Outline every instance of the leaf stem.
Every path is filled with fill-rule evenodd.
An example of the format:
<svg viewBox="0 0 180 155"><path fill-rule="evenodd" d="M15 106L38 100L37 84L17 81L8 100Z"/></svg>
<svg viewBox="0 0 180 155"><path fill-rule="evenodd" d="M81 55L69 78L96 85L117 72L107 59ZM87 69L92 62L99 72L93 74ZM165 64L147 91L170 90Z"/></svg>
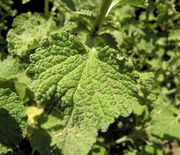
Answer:
<svg viewBox="0 0 180 155"><path fill-rule="evenodd" d="M45 0L44 9L45 16L48 17L49 13L49 0Z"/></svg>
<svg viewBox="0 0 180 155"><path fill-rule="evenodd" d="M124 136L120 138L115 141L115 144L119 144L129 139L128 138L127 136Z"/></svg>
<svg viewBox="0 0 180 155"><path fill-rule="evenodd" d="M107 12L111 4L112 0L104 0L101 6L101 8L99 14L96 19L95 22L93 29L93 33L94 33L99 30L99 29L103 22Z"/></svg>
<svg viewBox="0 0 180 155"><path fill-rule="evenodd" d="M34 154L36 150L34 148L31 153L31 155L35 155Z"/></svg>
<svg viewBox="0 0 180 155"><path fill-rule="evenodd" d="M95 21L92 31L88 37L86 42L89 47L92 47L94 45L94 41L93 41L99 29L103 22L105 17L112 2L112 0L104 0L102 3L99 13L96 18Z"/></svg>

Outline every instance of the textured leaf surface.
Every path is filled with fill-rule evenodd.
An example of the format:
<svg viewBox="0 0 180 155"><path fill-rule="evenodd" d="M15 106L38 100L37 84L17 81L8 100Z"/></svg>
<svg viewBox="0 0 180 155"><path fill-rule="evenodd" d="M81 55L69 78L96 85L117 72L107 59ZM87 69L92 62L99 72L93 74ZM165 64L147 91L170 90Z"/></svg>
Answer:
<svg viewBox="0 0 180 155"><path fill-rule="evenodd" d="M60 134L59 132L59 137L55 137L56 141L53 142L57 143L59 148L62 149L62 153L64 154L71 155L83 155L87 154L90 149L91 149L92 145L96 140L97 132L97 130L93 128L83 129L76 127L74 127L68 130L68 129L63 130Z"/></svg>
<svg viewBox="0 0 180 155"><path fill-rule="evenodd" d="M15 93L14 93L9 89L2 89L1 87L0 92L0 134L0 154L5 153L18 143L22 138L22 137L26 132L25 130L26 124L23 118L24 116L23 114L24 108L23 104Z"/></svg>
<svg viewBox="0 0 180 155"><path fill-rule="evenodd" d="M39 47L39 41L41 40L49 34L55 27L55 23L50 19L48 21L38 13L30 14L32 13L23 13L15 18L13 22L13 29L10 29L7 36L8 45L8 49L11 54L15 55L22 56L22 57L28 54L30 51Z"/></svg>
<svg viewBox="0 0 180 155"><path fill-rule="evenodd" d="M55 151L62 152L63 154L70 155L80 155L87 154L87 153L91 148L92 143L96 142L97 130L93 128L83 129L81 129L77 127L69 128L65 128L62 126L62 122L61 118L58 117L53 115L42 115L42 117L38 119L39 124L41 124L40 127L36 128L32 128L30 132L29 131L29 136L32 147L36 149L39 153L44 154L49 154ZM42 121L45 120L47 121Z"/></svg>
<svg viewBox="0 0 180 155"><path fill-rule="evenodd" d="M136 82L134 79L133 66L129 60L125 58L118 58L118 51L107 48L105 48L98 52L94 49L85 48L75 37L66 33L59 34L54 33L47 39L43 40L42 45L31 57L32 63L26 72L33 77L31 88L35 93L36 100L38 104L59 103L61 108L64 109L64 115L63 124L65 127L64 131L69 131L70 136L77 129L81 134L81 129L86 129L90 127L92 128L106 130L110 123L111 123L120 115L127 116L132 112L131 105L132 105L135 93L137 93ZM74 154L66 146L70 140L64 140L63 149ZM66 136L67 137L73 139L76 137ZM59 145L63 142L61 140Z"/></svg>
<svg viewBox="0 0 180 155"><path fill-rule="evenodd" d="M151 123L151 129L150 129L152 134L156 136L161 138L166 139L169 137L172 137L180 139L180 119L179 110L171 106L161 103L161 104L156 106L153 110L151 114L152 118Z"/></svg>
<svg viewBox="0 0 180 155"><path fill-rule="evenodd" d="M25 66L24 64L21 64L19 60L10 56L8 57L6 58L8 59L3 60L5 61L0 62L0 81L6 81L10 79L12 79L16 77L23 72L24 72Z"/></svg>

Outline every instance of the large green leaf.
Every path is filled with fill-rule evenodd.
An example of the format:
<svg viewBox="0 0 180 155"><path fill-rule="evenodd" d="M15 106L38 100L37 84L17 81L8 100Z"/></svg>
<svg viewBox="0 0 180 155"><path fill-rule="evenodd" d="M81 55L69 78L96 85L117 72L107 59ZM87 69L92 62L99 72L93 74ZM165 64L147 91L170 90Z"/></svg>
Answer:
<svg viewBox="0 0 180 155"><path fill-rule="evenodd" d="M71 138L72 142L77 138L71 135L76 131L81 135L90 128L96 131L100 129L105 132L110 124L120 115L127 116L131 113L132 109L131 107L137 91L135 76L133 72L134 70L132 62L126 58L118 56L118 51L108 48L108 47L101 50L99 52L94 49L90 49L86 47L81 43L75 37L65 32L61 34L53 33L49 38L42 41L41 47L37 50L35 54L31 55L31 61L32 63L27 70L27 74L33 78L31 85L31 89L34 91L36 100L38 104L42 104L46 103L47 106L54 104L58 104L64 111L64 117L62 123L64 127L62 136L59 136L59 145L63 145L62 152L69 152L69 154L77 154L76 149L72 150L68 147ZM78 154L86 154L82 149ZM74 143L74 148L78 147L79 144ZM88 136L92 136L90 132ZM87 138L83 140L86 141ZM68 140L64 139L68 138Z"/></svg>
<svg viewBox="0 0 180 155"><path fill-rule="evenodd" d="M15 147L15 146L22 138L24 134L25 136L26 130L26 125L23 112L24 111L24 107L22 102L20 100L16 94L9 89L4 89L0 88L0 132L0 154L6 153L7 152L11 150L11 148Z"/></svg>
<svg viewBox="0 0 180 155"><path fill-rule="evenodd" d="M35 49L39 47L39 41L41 40L49 34L55 27L55 22L50 19L48 20L44 18L44 17L37 13L32 14L32 13L28 12L30 13L24 13L18 16L14 19L13 24L12 23L13 28L9 30L7 37L8 45L8 49L11 54L21 56L21 57L25 56L30 53L30 51Z"/></svg>

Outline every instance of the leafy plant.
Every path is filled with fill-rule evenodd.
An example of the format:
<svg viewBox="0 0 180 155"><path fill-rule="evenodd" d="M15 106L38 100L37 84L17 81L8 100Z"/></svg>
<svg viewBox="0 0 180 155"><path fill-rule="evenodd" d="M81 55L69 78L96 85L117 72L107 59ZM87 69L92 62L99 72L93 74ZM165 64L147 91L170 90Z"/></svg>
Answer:
<svg viewBox="0 0 180 155"><path fill-rule="evenodd" d="M168 143L173 146L175 140L177 145L172 147L172 152L178 151L177 144L180 139L180 118L179 114L180 98L180 76L179 71L180 67L179 42L179 20L180 15L177 11L177 1L159 0L154 1L150 0L105 0L101 1L89 0L44 0L44 14L41 10L35 11L31 9L16 16L14 10L20 11L18 5L4 1L0 2L0 14L4 20L8 19L4 12L9 12L8 16L15 16L11 25L4 21L2 32L6 34L7 38L3 35L0 36L1 41L0 52L0 128L0 154L51 154L78 155L137 154L143 154L157 155L169 153L163 145ZM32 0L22 0L22 6L29 6L36 2ZM21 145L27 141L29 145L23 149Z"/></svg>

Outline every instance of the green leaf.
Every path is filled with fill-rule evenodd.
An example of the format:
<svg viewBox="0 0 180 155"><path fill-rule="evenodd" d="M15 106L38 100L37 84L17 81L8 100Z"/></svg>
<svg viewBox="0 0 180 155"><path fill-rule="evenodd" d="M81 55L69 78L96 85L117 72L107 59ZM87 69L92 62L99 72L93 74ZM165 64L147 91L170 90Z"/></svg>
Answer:
<svg viewBox="0 0 180 155"><path fill-rule="evenodd" d="M152 112L151 115L152 119L150 123L150 130L151 134L157 136L158 138L165 139L172 138L176 138L180 139L180 119L179 110L172 106L168 105L167 105L161 101L158 102L160 103L159 105L155 105L155 107Z"/></svg>
<svg viewBox="0 0 180 155"><path fill-rule="evenodd" d="M31 55L31 64L27 70L27 74L33 78L30 88L34 91L36 100L38 104L42 104L46 103L47 106L55 104L58 104L64 112L64 117L62 123L64 127L62 134L64 136L60 136L59 145L63 145L65 150L71 154L75 154L78 152L70 152L73 150L67 150L69 145L70 139L74 141L77 138L73 135L76 130L80 135L79 139L84 134L88 136L82 143L85 143L86 139L91 137L91 133L86 133L89 128L96 131L99 129L106 131L110 123L112 123L119 115L128 116L132 110L131 106L135 97L134 97L137 92L136 83L133 72L134 70L132 62L126 58L118 56L118 51L111 49L107 47L99 51L99 52L94 49L89 49L79 42L76 37L64 32L65 33L59 34L55 33L51 34L49 38L42 41L41 47L37 50L35 54ZM85 154L82 146L79 154ZM74 143L74 148L79 147L79 144ZM68 141L64 139L68 137Z"/></svg>
<svg viewBox="0 0 180 155"><path fill-rule="evenodd" d="M74 11L75 11L75 6L72 0L60 0L64 3L65 3L68 8Z"/></svg>
<svg viewBox="0 0 180 155"><path fill-rule="evenodd" d="M119 3L122 4L127 4L132 5L138 7L142 7L143 8L147 7L148 3L148 0L119 0Z"/></svg>
<svg viewBox="0 0 180 155"><path fill-rule="evenodd" d="M52 31L55 29L55 22L50 19L48 20L47 21L44 17L37 13L32 14L30 13L23 13L15 18L12 25L14 27L13 28L9 30L7 37L8 45L8 51L13 55L17 55L22 57L27 55L29 54L31 50L33 50L39 47L39 42L44 38Z"/></svg>
<svg viewBox="0 0 180 155"><path fill-rule="evenodd" d="M71 1L73 0L66 0L68 1L64 0L57 0L53 1L53 6L52 11L54 12L56 10L60 10L64 13L70 12L71 14L72 12L75 8L75 6L73 2Z"/></svg>
<svg viewBox="0 0 180 155"><path fill-rule="evenodd" d="M24 72L26 65L21 63L19 59L18 58L14 58L10 56L8 56L7 59L3 60L5 61L0 62L0 82L5 81L7 81L11 79L17 78L18 76Z"/></svg>
<svg viewBox="0 0 180 155"><path fill-rule="evenodd" d="M93 143L96 141L97 131L96 129L92 128L84 129L74 126L74 127L70 129L66 128L56 135L54 135L54 141L56 145L57 143L58 148L60 148L61 149L63 154L70 155L84 155L88 153L91 148Z"/></svg>
<svg viewBox="0 0 180 155"><path fill-rule="evenodd" d="M145 115L143 117L143 121L148 119L149 115L149 113L148 109L146 105L141 105L137 102L135 102L135 104L133 106L133 113L137 115L138 116ZM142 122L142 119L141 120Z"/></svg>
<svg viewBox="0 0 180 155"><path fill-rule="evenodd" d="M1 7L0 12L2 16L3 17L6 13L6 18L8 14L9 17L10 16L15 16L16 15L16 11L11 8L12 7L10 6L14 4L13 0L1 0L0 3L0 9Z"/></svg>
<svg viewBox="0 0 180 155"><path fill-rule="evenodd" d="M138 85L140 89L139 94L139 98L140 96L142 97L138 99L142 100L140 101L145 104L146 102L150 102L150 103L155 101L156 100L156 96L154 92L151 90L153 90L154 74L151 72L142 72L142 73L135 75L138 76L139 76L138 83L140 85Z"/></svg>
<svg viewBox="0 0 180 155"><path fill-rule="evenodd" d="M102 39L103 40L102 44L103 42L106 47L107 45L112 48L117 48L117 44L116 39L113 37L114 36L108 33L104 33L100 35L99 34L99 39ZM99 44L99 43L97 40L98 44Z"/></svg>
<svg viewBox="0 0 180 155"><path fill-rule="evenodd" d="M92 143L94 143L96 139L97 133L97 132L94 128L84 129L76 127L70 128L63 128L62 124L62 120L56 115L47 115L43 114L39 120L40 127L36 128L32 128L30 132L29 133L29 137L31 144L32 147L42 154L50 154L50 152L54 152L56 149L56 151L60 149L63 154L70 155L80 155L87 154L87 153L91 148Z"/></svg>
<svg viewBox="0 0 180 155"><path fill-rule="evenodd" d="M24 108L23 103L22 103L17 95L9 89L4 89L0 88L0 132L0 154L5 153L6 153L18 143L20 142L24 134L25 135L26 133L26 125L23 112L24 112Z"/></svg>
<svg viewBox="0 0 180 155"><path fill-rule="evenodd" d="M86 17L93 18L93 12L89 10L83 9L82 9L78 11L73 12L76 14L80 16L85 16Z"/></svg>
<svg viewBox="0 0 180 155"><path fill-rule="evenodd" d="M49 154L49 153L51 149L50 145L51 141L51 138L47 131L48 130L45 130L41 128L33 128L35 129L30 129L33 131L28 131L30 143L31 143L31 147L35 150L39 152L41 154Z"/></svg>
<svg viewBox="0 0 180 155"><path fill-rule="evenodd" d="M0 39L1 39L3 38L1 34L2 32L2 30L7 30L8 26L7 27L8 23L7 25L8 20L7 22L7 17L12 17L16 15L17 11L17 10L12 9L12 7L11 7L14 3L14 1L12 0L1 0L0 3L0 18L1 16L0 21Z"/></svg>
<svg viewBox="0 0 180 155"><path fill-rule="evenodd" d="M172 41L180 40L180 29L174 29L176 30L171 30L169 31L169 35L168 40L171 40L169 41L174 40Z"/></svg>
<svg viewBox="0 0 180 155"><path fill-rule="evenodd" d="M50 154L50 151L54 150L51 147L55 148L51 144L54 139L55 138L52 138L56 133L53 132L59 132L60 128L61 130L61 124L60 126L61 120L59 117L54 116L50 114L51 115L47 115L44 113L41 115L38 114L42 113L42 108L41 110L37 110L37 108L33 107L28 107L28 112L27 110L28 118L29 122L35 124L35 123L37 124L38 122L38 127L33 127L31 126L28 131L28 137L30 141L32 147L41 154Z"/></svg>
<svg viewBox="0 0 180 155"><path fill-rule="evenodd" d="M27 66L27 64L23 63L17 58L13 58L12 56L8 56L4 61L0 62L0 87L5 88L10 88L15 89L19 97L24 101L27 100L25 101L29 100L28 97L30 94L31 93L27 92L28 90L28 86L27 86L30 82L30 78L28 78L25 74L25 69Z"/></svg>

